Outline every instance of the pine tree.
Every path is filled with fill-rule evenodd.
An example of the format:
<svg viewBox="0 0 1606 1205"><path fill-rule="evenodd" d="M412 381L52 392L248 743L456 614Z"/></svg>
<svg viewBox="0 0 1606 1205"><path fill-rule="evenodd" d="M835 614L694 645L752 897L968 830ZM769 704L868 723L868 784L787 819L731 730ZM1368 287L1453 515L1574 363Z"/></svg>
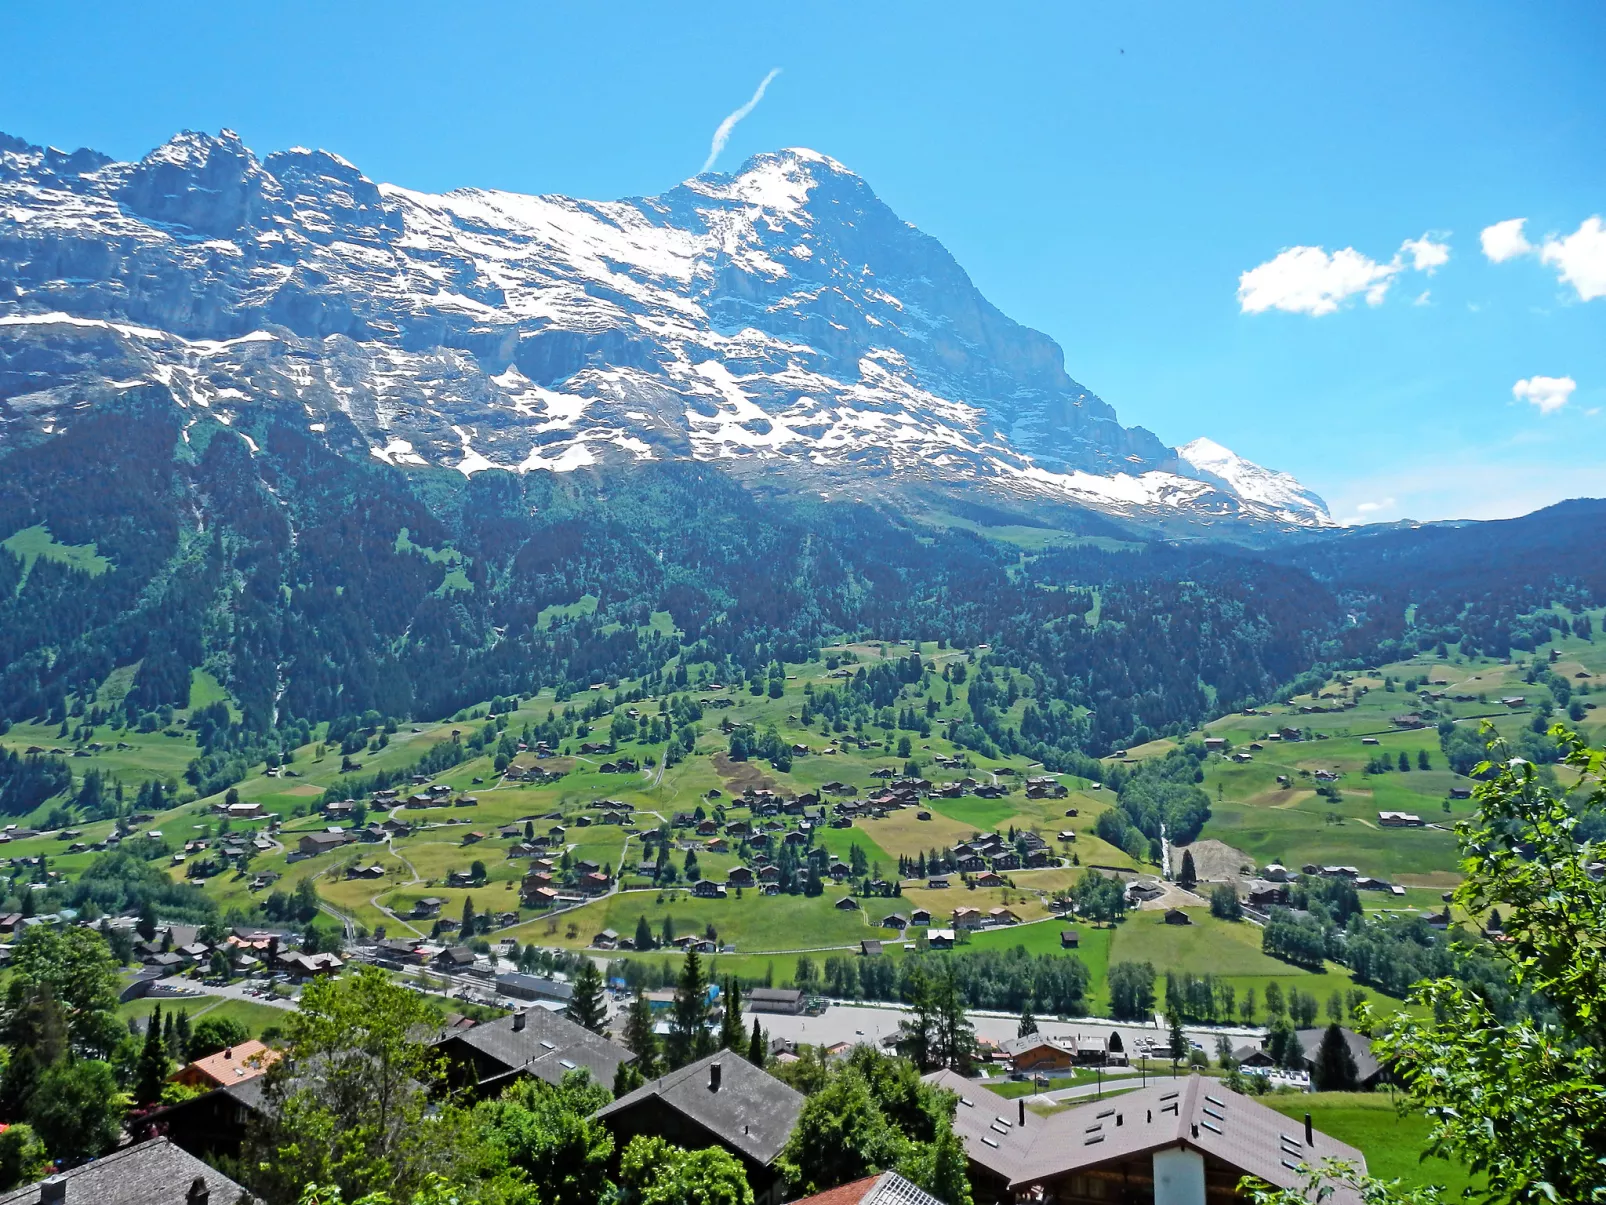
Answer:
<svg viewBox="0 0 1606 1205"><path fill-rule="evenodd" d="M191 1025L187 1009L181 1008L178 1013L175 1028L175 1034L177 1045L174 1056L181 1060L187 1059L187 1053L191 1039L192 1033Z"/></svg>
<svg viewBox="0 0 1606 1205"><path fill-rule="evenodd" d="M748 1044L746 1056L748 1061L761 1068L766 1065L768 1053L768 1039L761 1027L757 1017L755 1017L750 1038Z"/></svg>
<svg viewBox="0 0 1606 1205"><path fill-rule="evenodd" d="M1180 1015L1174 1013L1170 1016L1169 1047L1169 1054L1174 1063L1179 1062L1186 1057L1189 1047L1183 1029Z"/></svg>
<svg viewBox="0 0 1606 1205"><path fill-rule="evenodd" d="M569 1019L596 1033L601 1032L606 1020L605 986L602 975L594 960L586 957L573 983L573 993L566 1010Z"/></svg>
<svg viewBox="0 0 1606 1205"><path fill-rule="evenodd" d="M147 1106L157 1103L160 1099L168 1070L168 1058L163 1038L163 1021L159 1003L153 1009L146 1028L144 1045L135 1067L134 1099L138 1105Z"/></svg>
<svg viewBox="0 0 1606 1205"><path fill-rule="evenodd" d="M460 936L465 943L475 932L475 913L472 903L472 897L465 897L461 918Z"/></svg>
<svg viewBox="0 0 1606 1205"><path fill-rule="evenodd" d="M1303 1052L1291 1021L1282 1013L1272 1013L1264 1048L1278 1067L1296 1068L1302 1060Z"/></svg>
<svg viewBox="0 0 1606 1205"><path fill-rule="evenodd" d="M615 1099L619 1099L642 1085L645 1081L643 1076L636 1063L632 1062L622 1062L617 1067L612 1088Z"/></svg>
<svg viewBox="0 0 1606 1205"><path fill-rule="evenodd" d="M1035 1018L1032 1013L1029 1001L1023 1008L1018 1025L1017 1037L1023 1037L1038 1034L1038 1028Z"/></svg>
<svg viewBox="0 0 1606 1205"><path fill-rule="evenodd" d="M741 1017L741 991L739 983L735 976L729 976L724 984L724 1010L719 1043L720 1048L741 1054L747 1043L747 1035L743 1027Z"/></svg>
<svg viewBox="0 0 1606 1205"><path fill-rule="evenodd" d="M693 949L688 949L672 1007L666 1053L666 1060L673 1069L683 1066L711 1052L713 1044L707 1023L709 983L698 953Z"/></svg>
<svg viewBox="0 0 1606 1205"><path fill-rule="evenodd" d="M937 985L936 998L940 1021L941 1063L963 1075L969 1075L975 1051L974 1029L968 1019L956 977L949 963Z"/></svg>
<svg viewBox="0 0 1606 1205"><path fill-rule="evenodd" d="M651 1006L639 988L626 1014L623 1038L625 1043L636 1055L635 1065L644 1079L653 1078L660 1073L658 1042L654 1029Z"/></svg>
<svg viewBox="0 0 1606 1205"><path fill-rule="evenodd" d="M1318 1091L1354 1091L1358 1086L1358 1068L1340 1026L1335 1022L1327 1026L1311 1070L1312 1086Z"/></svg>
<svg viewBox="0 0 1606 1205"><path fill-rule="evenodd" d="M1185 849L1183 853L1183 858L1177 880L1179 886L1191 890L1197 883L1197 875L1194 861L1191 850Z"/></svg>
<svg viewBox="0 0 1606 1205"><path fill-rule="evenodd" d="M157 928L157 918L154 908L148 900L141 905L135 927L136 931L144 941L151 942L155 939Z"/></svg>
<svg viewBox="0 0 1606 1205"><path fill-rule="evenodd" d="M896 1045L899 1054L913 1061L922 1074L941 1066L940 1054L939 1014L934 987L929 976L918 968L911 973L909 983L910 1013L901 1023Z"/></svg>
<svg viewBox="0 0 1606 1205"><path fill-rule="evenodd" d="M639 917L635 932L634 944L637 951L647 951L654 948L654 944L651 927L644 915Z"/></svg>

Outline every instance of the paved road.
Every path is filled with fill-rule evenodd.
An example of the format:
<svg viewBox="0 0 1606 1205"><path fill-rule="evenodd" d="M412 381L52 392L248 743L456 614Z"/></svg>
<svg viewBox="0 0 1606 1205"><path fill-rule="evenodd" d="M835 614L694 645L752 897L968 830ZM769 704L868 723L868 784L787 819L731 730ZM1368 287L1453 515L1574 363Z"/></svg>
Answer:
<svg viewBox="0 0 1606 1205"><path fill-rule="evenodd" d="M771 1035L812 1044L864 1041L875 1042L896 1033L908 1010L900 1007L834 1003L823 1015L815 1017L759 1014L761 1024ZM1039 1032L1047 1037L1102 1038L1119 1031L1128 1054L1134 1053L1140 1038L1163 1044L1168 1032L1163 1024L1142 1025L1089 1020L1067 1022L1039 1019ZM1237 1045L1259 1040L1262 1031L1237 1027L1207 1028L1185 1027L1184 1033L1213 1057L1217 1035L1227 1033ZM1018 1017L974 1012L969 1015L979 1037L1001 1042L1017 1036Z"/></svg>

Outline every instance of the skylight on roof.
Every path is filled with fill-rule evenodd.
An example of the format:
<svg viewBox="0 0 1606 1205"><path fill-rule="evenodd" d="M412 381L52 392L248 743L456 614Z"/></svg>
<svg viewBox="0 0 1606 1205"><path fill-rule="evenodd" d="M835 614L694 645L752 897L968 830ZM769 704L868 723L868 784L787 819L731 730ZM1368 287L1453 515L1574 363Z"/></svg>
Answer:
<svg viewBox="0 0 1606 1205"><path fill-rule="evenodd" d="M999 1148L999 1143L995 1140L985 1135L984 1134L981 1138L982 1143L990 1147L997 1149Z"/></svg>
<svg viewBox="0 0 1606 1205"><path fill-rule="evenodd" d="M576 1069L576 1063L566 1059L561 1059L559 1062L561 1066L568 1070Z"/></svg>
<svg viewBox="0 0 1606 1205"><path fill-rule="evenodd" d="M1207 1119L1201 1122L1203 1127L1219 1135L1222 1134L1222 1130L1217 1126Z"/></svg>

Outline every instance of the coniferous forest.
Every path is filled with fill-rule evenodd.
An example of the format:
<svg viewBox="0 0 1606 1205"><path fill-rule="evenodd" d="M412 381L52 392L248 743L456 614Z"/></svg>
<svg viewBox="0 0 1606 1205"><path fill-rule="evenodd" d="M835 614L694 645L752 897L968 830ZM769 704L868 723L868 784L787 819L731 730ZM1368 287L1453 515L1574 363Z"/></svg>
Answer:
<svg viewBox="0 0 1606 1205"><path fill-rule="evenodd" d="M0 531L43 526L57 545L95 549L94 564L0 552L0 718L60 720L118 666L138 665L117 718L154 726L167 708L186 706L193 668L208 668L239 703L240 717L211 716L191 778L215 791L274 748L298 745L314 723L361 716L436 717L488 698L553 687L561 699L593 683L659 675L671 660L711 662L721 676L761 676L774 661L800 661L844 633L990 647L990 658L1032 679L1033 700L1016 726L998 719L1016 699L972 689L968 721L953 725L952 739L979 752L1024 753L1058 770L1308 685L1309 676L1447 642L1490 655L1533 646L1533 614L1554 602L1584 604L1606 589L1606 564L1593 554L1603 506L1576 502L1514 522L1335 535L1260 551L1224 543L1091 539L1034 553L964 530L921 525L888 506L824 502L741 484L712 466L682 462L567 475L406 471L334 451L267 415L253 436L188 417L161 394L135 391L122 407L96 409L62 436L8 453L0 479ZM7 811L24 811L61 788L45 760L9 768L2 789ZM881 707L873 681L846 687L841 706ZM1085 517L1087 531L1108 537L1109 522Z"/></svg>

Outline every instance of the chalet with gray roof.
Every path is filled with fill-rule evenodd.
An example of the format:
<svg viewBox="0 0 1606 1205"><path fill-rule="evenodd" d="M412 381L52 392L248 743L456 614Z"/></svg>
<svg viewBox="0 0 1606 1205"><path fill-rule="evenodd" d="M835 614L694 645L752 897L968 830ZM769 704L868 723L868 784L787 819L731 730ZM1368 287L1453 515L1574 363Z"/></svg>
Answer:
<svg viewBox="0 0 1606 1205"><path fill-rule="evenodd" d="M657 1136L692 1150L718 1145L741 1161L757 1205L776 1205L785 1200L784 1183L774 1164L794 1128L806 1098L792 1088L736 1054L724 1050L647 1083L601 1109L595 1116L610 1130L619 1149L637 1135Z"/></svg>
<svg viewBox="0 0 1606 1205"><path fill-rule="evenodd" d="M953 1127L966 1146L976 1201L1040 1200L1052 1202L1131 1201L1193 1205L1240 1199L1236 1185L1248 1174L1280 1189L1303 1189L1306 1178L1299 1168L1335 1157L1365 1172L1365 1157L1360 1151L1197 1074L1100 1101L1092 1101L1046 1117L1027 1111L1024 1098L1011 1105L951 1071L939 1071L924 1078L960 1096ZM1361 1205L1355 1191L1337 1187L1325 1200L1332 1205Z"/></svg>
<svg viewBox="0 0 1606 1205"><path fill-rule="evenodd" d="M237 1183L164 1137L155 1137L0 1195L0 1205L229 1205L257 1200Z"/></svg>
<svg viewBox="0 0 1606 1205"><path fill-rule="evenodd" d="M435 1045L446 1059L448 1085L483 1098L494 1096L516 1079L529 1075L555 1085L570 1071L584 1068L595 1082L611 1087L619 1066L635 1058L629 1048L594 1033L557 1012L538 1007L463 1029L454 1028L443 1033Z"/></svg>

